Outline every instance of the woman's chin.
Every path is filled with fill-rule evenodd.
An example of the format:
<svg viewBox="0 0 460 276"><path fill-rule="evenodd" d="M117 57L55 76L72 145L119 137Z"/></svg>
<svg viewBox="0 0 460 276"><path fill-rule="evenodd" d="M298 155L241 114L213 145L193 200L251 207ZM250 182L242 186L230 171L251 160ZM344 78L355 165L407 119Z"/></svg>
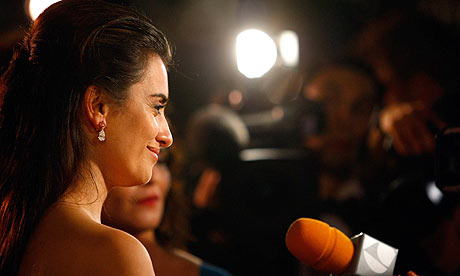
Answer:
<svg viewBox="0 0 460 276"><path fill-rule="evenodd" d="M148 183L151 179L152 178L152 174L150 173L151 174L146 174L142 176L136 175L137 176L132 176L129 181L118 182L116 186L123 187L131 187L144 185Z"/></svg>
<svg viewBox="0 0 460 276"><path fill-rule="evenodd" d="M125 171L125 173L116 173L112 175L108 176L108 179L115 180L112 182L112 186L127 187L137 186L146 184L150 181L152 177L153 165L149 166L145 166L142 168L136 168Z"/></svg>
<svg viewBox="0 0 460 276"><path fill-rule="evenodd" d="M134 174L132 179L135 179L136 181L132 183L131 187L132 186L144 185L146 184L151 180L152 176L152 172L153 166L147 168L141 173L135 175Z"/></svg>
<svg viewBox="0 0 460 276"><path fill-rule="evenodd" d="M159 226L160 222L160 219L156 217L152 217L152 215L150 214L141 217L138 222L139 222L137 226L138 226L138 229L149 230L155 229Z"/></svg>

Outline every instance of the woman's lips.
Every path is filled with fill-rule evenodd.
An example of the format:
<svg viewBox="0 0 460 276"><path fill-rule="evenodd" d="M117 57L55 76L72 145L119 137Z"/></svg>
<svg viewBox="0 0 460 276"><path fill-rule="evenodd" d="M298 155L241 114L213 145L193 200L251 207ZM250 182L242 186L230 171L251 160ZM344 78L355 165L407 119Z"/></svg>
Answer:
<svg viewBox="0 0 460 276"><path fill-rule="evenodd" d="M140 205L149 206L155 206L159 200L159 197L155 195L153 196L151 196L138 201L138 202Z"/></svg>
<svg viewBox="0 0 460 276"><path fill-rule="evenodd" d="M154 153L154 154L156 158L157 161L159 156L160 150L160 148L153 147L147 146L148 150L149 150Z"/></svg>

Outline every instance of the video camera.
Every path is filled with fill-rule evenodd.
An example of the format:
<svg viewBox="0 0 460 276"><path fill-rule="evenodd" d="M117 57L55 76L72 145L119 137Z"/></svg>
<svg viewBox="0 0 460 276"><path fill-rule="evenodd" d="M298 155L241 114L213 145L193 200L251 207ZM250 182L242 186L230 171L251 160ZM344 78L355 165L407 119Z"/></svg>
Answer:
<svg viewBox="0 0 460 276"><path fill-rule="evenodd" d="M436 136L435 165L435 180L437 187L446 192L460 192L460 126L453 127L447 127L440 131Z"/></svg>

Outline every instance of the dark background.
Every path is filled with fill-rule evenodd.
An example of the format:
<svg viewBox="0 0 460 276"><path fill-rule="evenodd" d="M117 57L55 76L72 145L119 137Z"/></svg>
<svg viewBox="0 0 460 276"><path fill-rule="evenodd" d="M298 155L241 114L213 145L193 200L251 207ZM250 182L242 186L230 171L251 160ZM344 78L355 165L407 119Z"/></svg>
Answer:
<svg viewBox="0 0 460 276"><path fill-rule="evenodd" d="M442 0L438 1L419 1L411 0L399 1L377 0L197 0L164 0L160 1L144 0L118 1L112 0L112 2L133 6L147 14L160 29L164 31L175 47L175 58L176 66L170 71L170 86L171 104L167 112L174 124L174 135L179 139L183 134L184 124L192 112L211 101L222 101L232 89L240 89L245 96L245 104L238 112L243 113L257 112L271 106L267 96L276 93L287 94L286 90L298 90L298 86L291 86L295 75L301 74L310 67L317 63L346 53L354 37L369 21L391 9L423 9L443 20L459 25L460 19L460 6L457 1ZM296 69L274 68L263 78L255 80L248 80L237 71L234 49L236 34L247 28L259 28L273 37L283 30L293 30L298 34L300 42L300 64ZM29 23L24 7L26 0L1 0L0 5L0 67L4 68L11 55L10 49L22 36Z"/></svg>

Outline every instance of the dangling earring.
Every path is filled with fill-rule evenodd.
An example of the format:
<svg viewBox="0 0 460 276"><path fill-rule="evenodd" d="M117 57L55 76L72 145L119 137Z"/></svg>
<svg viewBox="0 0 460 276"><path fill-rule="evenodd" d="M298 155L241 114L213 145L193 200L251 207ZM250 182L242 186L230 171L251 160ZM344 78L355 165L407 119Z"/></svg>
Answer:
<svg viewBox="0 0 460 276"><path fill-rule="evenodd" d="M96 131L98 131L98 140L102 142L106 140L106 137L104 129L106 126L105 122L100 122L98 125L98 129L100 129Z"/></svg>

